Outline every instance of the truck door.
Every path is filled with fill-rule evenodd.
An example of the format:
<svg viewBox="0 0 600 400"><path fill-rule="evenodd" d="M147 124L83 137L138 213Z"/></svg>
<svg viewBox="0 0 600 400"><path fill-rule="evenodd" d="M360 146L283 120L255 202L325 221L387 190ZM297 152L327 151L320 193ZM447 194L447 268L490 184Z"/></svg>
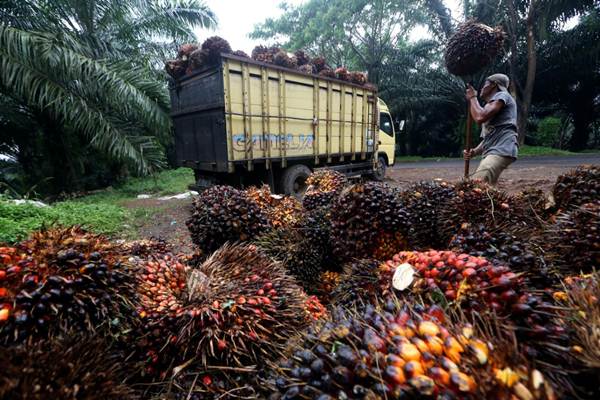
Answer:
<svg viewBox="0 0 600 400"><path fill-rule="evenodd" d="M381 111L379 117L379 156L385 155L388 166L394 165L395 143L395 133L392 119L390 114L385 111Z"/></svg>

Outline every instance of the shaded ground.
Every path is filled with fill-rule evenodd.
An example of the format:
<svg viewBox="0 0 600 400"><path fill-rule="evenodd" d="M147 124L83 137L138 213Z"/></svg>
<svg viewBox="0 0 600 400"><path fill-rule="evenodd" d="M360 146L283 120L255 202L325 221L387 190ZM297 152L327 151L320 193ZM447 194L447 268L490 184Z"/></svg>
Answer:
<svg viewBox="0 0 600 400"><path fill-rule="evenodd" d="M156 237L164 239L175 246L175 252L191 253L193 248L185 222L190 216L192 199L162 201L155 199L136 199L125 202L124 206L131 208L143 208L149 211L147 217L139 218L135 228L139 237L144 238ZM534 157L520 159L504 172L499 183L499 188L512 192L516 192L532 186L546 190L550 189L557 176L581 164L600 164L600 155L568 157ZM398 164L387 172L389 184L401 186L406 186L413 182L438 178L448 181L454 181L462 179L464 162L460 160L446 160L438 162L427 161ZM475 171L479 162L475 161L471 163L471 171Z"/></svg>

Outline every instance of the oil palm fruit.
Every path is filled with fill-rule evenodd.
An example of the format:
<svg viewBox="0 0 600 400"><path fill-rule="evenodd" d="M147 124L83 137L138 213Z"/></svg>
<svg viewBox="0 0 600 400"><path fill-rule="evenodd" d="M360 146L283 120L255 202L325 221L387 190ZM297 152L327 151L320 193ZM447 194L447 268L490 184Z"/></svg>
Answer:
<svg viewBox="0 0 600 400"><path fill-rule="evenodd" d="M132 256L139 256L141 257L150 255L156 253L167 253L172 251L172 246L163 239L153 237L149 239L144 239L126 242L119 245L117 249L125 256L129 257Z"/></svg>
<svg viewBox="0 0 600 400"><path fill-rule="evenodd" d="M318 170L310 175L306 180L307 188L302 201L304 208L308 210L313 210L320 207L330 207L334 200L348 183L347 178L342 174L336 171L330 170Z"/></svg>
<svg viewBox="0 0 600 400"><path fill-rule="evenodd" d="M307 74L315 74L316 72L314 66L311 64L303 64L305 65L301 65L298 67L298 71Z"/></svg>
<svg viewBox="0 0 600 400"><path fill-rule="evenodd" d="M333 253L340 261L345 261L355 258L368 258L380 254L382 245L387 246L389 242L381 242L376 239L382 235L391 234L394 241L395 251L405 248L409 225L409 218L406 210L395 190L384 184L373 182L359 184L346 188L337 198L332 208L331 215L331 241L333 245ZM396 233L402 239L398 242Z"/></svg>
<svg viewBox="0 0 600 400"><path fill-rule="evenodd" d="M190 54L189 59L189 65L192 70L198 70L205 66L209 65L208 58L209 51L206 49L197 49Z"/></svg>
<svg viewBox="0 0 600 400"><path fill-rule="evenodd" d="M301 50L297 50L294 54L295 57L297 61L297 65L300 66L310 64L311 60L310 56L308 56L305 52Z"/></svg>
<svg viewBox="0 0 600 400"><path fill-rule="evenodd" d="M232 50L228 42L224 39L218 36L213 36L205 40L202 44L201 49L206 51L205 62L210 65L216 64L220 59L220 53L231 53Z"/></svg>
<svg viewBox="0 0 600 400"><path fill-rule="evenodd" d="M48 341L8 348L0 346L0 362L4 371L0 377L0 399L24 399L39 400L52 398L68 400L133 399L137 398L132 388L123 383L126 370L123 360L103 340L96 338L82 337L72 332L63 339L53 338Z"/></svg>
<svg viewBox="0 0 600 400"><path fill-rule="evenodd" d="M261 62L269 63L273 63L275 54L277 54L281 49L277 47L266 47L261 45L257 45L252 51L251 56L254 60Z"/></svg>
<svg viewBox="0 0 600 400"><path fill-rule="evenodd" d="M501 28L493 28L471 20L459 25L456 31L449 40L445 51L444 58L447 69L451 74L459 76L469 76L474 74L484 68L492 62L496 56L502 52L505 35Z"/></svg>
<svg viewBox="0 0 600 400"><path fill-rule="evenodd" d="M282 267L251 245L241 244L222 247L197 268L190 269L184 266L174 257L165 257L147 262L139 284L140 315L143 319L146 333L138 345L147 356L151 364L149 371L164 377L168 369L194 357L200 368L218 365L241 366L259 362L276 355L289 337L308 323L310 319L306 312L307 296Z"/></svg>
<svg viewBox="0 0 600 400"><path fill-rule="evenodd" d="M444 399L463 398L467 399L484 398L507 399L520 398L543 399L551 398L552 389L535 391L531 376L542 374L523 368L517 372L496 361L491 345L474 335L470 325L454 325L424 311L418 312L405 309L385 311L368 304L364 310L356 311L336 308L327 320L315 323L299 342L287 350L284 358L272 368L266 385L272 392L269 398L275 399L328 398L360 399L395 398L439 398ZM506 374L512 379L502 380Z"/></svg>
<svg viewBox="0 0 600 400"><path fill-rule="evenodd" d="M379 270L380 262L373 259L362 259L349 262L344 266L340 278L340 283L332 290L332 296L334 304L348 307L359 306L366 304L375 302L380 294L380 281Z"/></svg>
<svg viewBox="0 0 600 400"><path fill-rule="evenodd" d="M581 166L565 174L558 177L552 190L554 201L557 208L565 211L573 207L575 207L598 200L600 193L600 166L595 165L589 166Z"/></svg>
<svg viewBox="0 0 600 400"><path fill-rule="evenodd" d="M409 214L410 222L409 243L411 248L427 250L431 248L444 248L447 243L440 233L440 212L451 199L456 195L454 186L445 182L429 181L423 181L410 186L400 194L400 198L405 205Z"/></svg>
<svg viewBox="0 0 600 400"><path fill-rule="evenodd" d="M334 70L330 68L326 67L326 68L321 69L318 73L320 76L328 78L336 78L336 74Z"/></svg>
<svg viewBox="0 0 600 400"><path fill-rule="evenodd" d="M319 73L326 68L328 68L325 58L321 56L320 56L313 58L311 62L313 66L314 66L317 73Z"/></svg>
<svg viewBox="0 0 600 400"><path fill-rule="evenodd" d="M273 64L276 65L287 68L293 69L297 67L297 60L294 58L289 57L286 51L284 50L279 50L273 57Z"/></svg>
<svg viewBox="0 0 600 400"><path fill-rule="evenodd" d="M318 297L323 304L329 304L333 300L332 296L335 290L341 281L341 276L340 272L332 271L326 271L320 274L318 283L313 291Z"/></svg>
<svg viewBox="0 0 600 400"><path fill-rule="evenodd" d="M337 79L345 81L349 81L350 80L350 76L348 71L347 68L343 67L339 67L334 71L337 78Z"/></svg>
<svg viewBox="0 0 600 400"><path fill-rule="evenodd" d="M241 50L237 50L232 53L232 54L239 57L250 58L250 56L245 52Z"/></svg>
<svg viewBox="0 0 600 400"><path fill-rule="evenodd" d="M184 76L186 72L187 66L187 62L182 60L168 60L165 64L165 69L168 74L174 79L178 79Z"/></svg>
<svg viewBox="0 0 600 400"><path fill-rule="evenodd" d="M359 85L363 85L367 83L367 79L366 75L362 72L356 71L352 71L354 72L350 72L350 81L355 84Z"/></svg>
<svg viewBox="0 0 600 400"><path fill-rule="evenodd" d="M302 205L297 199L291 196L287 196L273 195L266 184L259 188L253 187L246 190L247 195L259 205L266 215L270 225L276 228L296 227L300 222L302 218Z"/></svg>
<svg viewBox="0 0 600 400"><path fill-rule="evenodd" d="M556 221L550 225L542 236L541 245L546 251L546 259L551 262L556 269L566 274L571 274L581 272L589 272L600 267L600 199L592 203L588 203L557 216Z"/></svg>
<svg viewBox="0 0 600 400"><path fill-rule="evenodd" d="M248 241L266 231L269 227L268 217L258 204L245 192L226 186L213 186L200 194L194 201L193 212L186 224L191 234L193 243L205 252L214 251L227 242Z"/></svg>
<svg viewBox="0 0 600 400"><path fill-rule="evenodd" d="M534 188L528 188L514 195L514 198L519 207L532 213L541 220L547 220L550 215L550 202L543 190Z"/></svg>
<svg viewBox="0 0 600 400"><path fill-rule="evenodd" d="M324 256L317 246L312 246L310 240L304 237L300 230L287 228L289 229L274 229L258 237L254 242L258 248L274 259L280 262L290 274L294 276L303 287L308 291L312 289L323 271L324 263Z"/></svg>
<svg viewBox="0 0 600 400"><path fill-rule="evenodd" d="M185 44L181 45L178 51L177 58L184 61L187 61L190 55L199 48L197 44L186 43L188 44Z"/></svg>
<svg viewBox="0 0 600 400"><path fill-rule="evenodd" d="M70 329L106 334L117 333L126 322L129 311L121 299L131 292L131 271L120 263L117 251L104 237L90 234L75 227L36 232L27 240L11 248L0 248L0 343L7 344L38 340L58 335Z"/></svg>

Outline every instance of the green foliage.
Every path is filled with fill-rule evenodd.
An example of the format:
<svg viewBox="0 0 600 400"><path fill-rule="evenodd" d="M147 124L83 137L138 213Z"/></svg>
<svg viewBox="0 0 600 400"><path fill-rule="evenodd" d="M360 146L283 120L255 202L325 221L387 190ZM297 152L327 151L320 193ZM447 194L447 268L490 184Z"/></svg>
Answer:
<svg viewBox="0 0 600 400"><path fill-rule="evenodd" d="M557 117L553 116L549 116L542 119L539 123L534 137L537 144L541 146L554 147L558 144L562 124L561 119Z"/></svg>

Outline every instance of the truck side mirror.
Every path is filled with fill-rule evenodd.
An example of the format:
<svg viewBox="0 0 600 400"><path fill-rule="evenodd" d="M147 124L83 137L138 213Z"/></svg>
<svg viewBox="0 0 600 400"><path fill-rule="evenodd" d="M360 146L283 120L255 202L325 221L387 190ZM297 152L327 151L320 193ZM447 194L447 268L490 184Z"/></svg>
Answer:
<svg viewBox="0 0 600 400"><path fill-rule="evenodd" d="M396 120L394 123L394 128L396 132L399 132L403 130L405 125L405 120Z"/></svg>

